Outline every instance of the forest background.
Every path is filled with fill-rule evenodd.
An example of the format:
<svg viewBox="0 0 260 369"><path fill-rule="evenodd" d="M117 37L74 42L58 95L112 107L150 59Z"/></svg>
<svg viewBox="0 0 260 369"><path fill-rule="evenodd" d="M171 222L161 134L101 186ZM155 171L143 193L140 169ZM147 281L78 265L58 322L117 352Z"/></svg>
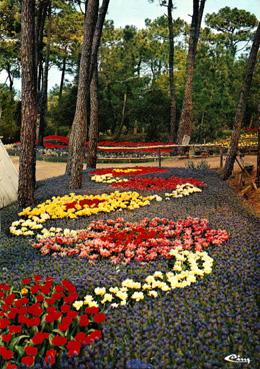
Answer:
<svg viewBox="0 0 260 369"><path fill-rule="evenodd" d="M143 27L139 22L138 27L131 24L123 26L116 26L109 14L120 16L119 8L112 10L116 5L111 0L103 31L98 60L98 75L99 129L101 138L136 140L168 140L170 100L169 91L169 47L167 9L157 3L152 4L147 0L146 8L157 6L159 17L150 19L140 10L145 21ZM246 63L257 21L256 15L248 11L231 7L233 2L229 0L228 5L211 14L205 10L198 46L193 83L193 126L192 141L201 143L211 141L228 133L233 126L235 112ZM51 11L45 22L41 50L39 91L44 85L44 77L46 90L47 108L45 114L44 134L69 135L75 111L81 46L83 37L84 10L80 6L80 2L54 0ZM6 143L18 141L21 121L21 106L19 86L20 74L20 2L15 0L0 1L0 82L0 132ZM189 36L190 19L189 12L184 18L177 17L180 5L177 0L173 12L175 51L174 65L176 96L177 122L180 118L185 84L185 75ZM252 128L256 123L259 97L260 67L257 62L250 92L247 102L244 126ZM121 17L127 20L127 6L122 7L122 1L115 1L121 4ZM241 7L247 3L253 6L254 1L247 2L241 1ZM53 85L53 80L57 81L58 74L60 83ZM192 15L192 1L190 11Z"/></svg>

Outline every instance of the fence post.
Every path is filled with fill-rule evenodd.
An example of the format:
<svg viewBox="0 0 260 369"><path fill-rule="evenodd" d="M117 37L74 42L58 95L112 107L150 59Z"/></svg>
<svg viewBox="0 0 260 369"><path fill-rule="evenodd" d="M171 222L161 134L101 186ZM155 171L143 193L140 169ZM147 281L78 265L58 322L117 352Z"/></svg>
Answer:
<svg viewBox="0 0 260 369"><path fill-rule="evenodd" d="M257 160L257 166L256 181L256 185L259 189L260 187L260 125L258 128L258 143Z"/></svg>
<svg viewBox="0 0 260 369"><path fill-rule="evenodd" d="M161 168L161 151L159 147L158 152L158 158L159 168Z"/></svg>
<svg viewBox="0 0 260 369"><path fill-rule="evenodd" d="M221 145L220 152L220 169L224 168L223 167L223 161L224 149Z"/></svg>

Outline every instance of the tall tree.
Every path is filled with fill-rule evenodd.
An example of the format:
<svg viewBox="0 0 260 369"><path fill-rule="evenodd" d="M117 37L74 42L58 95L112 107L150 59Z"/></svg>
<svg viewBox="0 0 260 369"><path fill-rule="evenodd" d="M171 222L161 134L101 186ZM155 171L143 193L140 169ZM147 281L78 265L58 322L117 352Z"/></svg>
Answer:
<svg viewBox="0 0 260 369"><path fill-rule="evenodd" d="M38 145L43 146L43 141L46 123L47 102L48 96L48 86L49 64L50 59L51 27L51 2L49 3L48 14L47 37L46 51L45 54L44 66L42 74L41 92L40 95L38 112L39 110L39 124L38 141Z"/></svg>
<svg viewBox="0 0 260 369"><path fill-rule="evenodd" d="M34 167L35 163L34 158L34 153L35 135L37 115L37 99L36 84L35 43L35 0L22 0L22 6L21 19L22 23L21 38L21 56L22 78L22 115L21 138L21 150L19 167L18 201L20 206L24 207L32 204L34 200Z"/></svg>
<svg viewBox="0 0 260 369"><path fill-rule="evenodd" d="M240 91L239 100L237 105L235 118L233 130L230 143L230 147L228 155L225 164L223 172L223 179L225 180L229 178L232 173L237 153L240 134L242 123L243 122L246 105L247 97L249 93L251 85L254 69L256 64L257 58L260 42L260 23L259 23L256 31L251 49L247 63L245 75L243 83Z"/></svg>
<svg viewBox="0 0 260 369"><path fill-rule="evenodd" d="M88 168L96 168L97 156L97 147L99 131L98 123L98 69L97 64L94 70L90 87L90 119L88 139L87 164Z"/></svg>
<svg viewBox="0 0 260 369"><path fill-rule="evenodd" d="M90 66L91 64L91 59L93 40L98 13L99 1L95 0L88 0L84 24L84 35L81 53L80 69L76 109L70 137L69 146L70 155L68 165L68 170L70 174L70 179L69 184L70 188L80 188L82 184L82 175L83 163L85 155L85 144L87 133L88 119L88 109L91 78L90 74L91 70Z"/></svg>
<svg viewBox="0 0 260 369"><path fill-rule="evenodd" d="M243 9L225 7L221 9L216 13L206 14L205 21L206 25L213 29L215 32L211 34L212 41L216 43L223 44L233 57L234 58L238 50L238 45L243 42L241 49L245 47L252 36L252 32L254 28L257 24L257 19L255 15Z"/></svg>
<svg viewBox="0 0 260 369"><path fill-rule="evenodd" d="M193 76L197 46L199 38L202 18L206 1L207 0L193 0L193 12L191 25L190 29L189 40L189 46L186 65L186 81L185 85L183 105L179 124L178 133L178 143L181 144L184 135L191 135L192 131L192 126L193 122L192 115L192 96Z"/></svg>
<svg viewBox="0 0 260 369"><path fill-rule="evenodd" d="M97 20L93 42L91 60L91 71L92 79L90 87L90 112L89 116L90 118L88 140L89 138L88 148L87 165L92 168L96 168L97 154L98 128L98 52L100 44L102 33L103 28L110 0L103 0L102 5L99 10L98 18Z"/></svg>
<svg viewBox="0 0 260 369"><path fill-rule="evenodd" d="M176 105L176 92L174 76L174 32L172 12L173 8L173 2L172 0L168 0L167 8L168 20L169 42L169 80L170 102L170 132L169 141L172 141L176 139L177 128Z"/></svg>

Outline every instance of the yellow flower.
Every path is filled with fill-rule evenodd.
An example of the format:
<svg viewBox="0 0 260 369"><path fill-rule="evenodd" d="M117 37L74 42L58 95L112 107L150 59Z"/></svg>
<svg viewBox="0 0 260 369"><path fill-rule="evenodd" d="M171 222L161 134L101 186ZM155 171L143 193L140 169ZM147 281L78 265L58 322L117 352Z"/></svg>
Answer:
<svg viewBox="0 0 260 369"><path fill-rule="evenodd" d="M79 310L83 305L83 301L76 301L73 303L73 307L77 310Z"/></svg>
<svg viewBox="0 0 260 369"><path fill-rule="evenodd" d="M27 293L29 292L27 288L22 288L21 293L23 295L29 294Z"/></svg>
<svg viewBox="0 0 260 369"><path fill-rule="evenodd" d="M143 292L134 292L132 296L130 297L133 299L137 301L143 300L144 299L144 295Z"/></svg>
<svg viewBox="0 0 260 369"><path fill-rule="evenodd" d="M100 295L101 296L105 295L106 291L106 288L103 287L103 288L96 287L94 291L96 295Z"/></svg>

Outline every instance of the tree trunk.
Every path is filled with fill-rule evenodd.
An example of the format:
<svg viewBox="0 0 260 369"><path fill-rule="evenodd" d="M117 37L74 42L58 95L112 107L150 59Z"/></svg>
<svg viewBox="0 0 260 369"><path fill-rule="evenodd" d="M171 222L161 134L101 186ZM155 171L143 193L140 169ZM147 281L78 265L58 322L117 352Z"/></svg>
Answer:
<svg viewBox="0 0 260 369"><path fill-rule="evenodd" d="M176 139L177 128L176 113L176 96L174 76L174 40L173 23L172 12L173 6L173 2L172 0L168 0L168 25L169 37L168 35L169 41L169 81L170 103L170 129L169 142L174 142L172 141Z"/></svg>
<svg viewBox="0 0 260 369"><path fill-rule="evenodd" d="M11 93L13 90L13 78L11 72L11 67L9 63L7 63L6 67L7 75L8 73L9 85L9 89Z"/></svg>
<svg viewBox="0 0 260 369"><path fill-rule="evenodd" d="M19 166L18 202L21 207L24 207L32 205L34 201L34 168L35 163L34 158L35 133L37 116L37 97L36 84L35 43L35 26L34 22L35 2L34 0L25 0L22 2L21 25L21 59L22 81L22 113L21 136L21 150Z"/></svg>
<svg viewBox="0 0 260 369"><path fill-rule="evenodd" d="M66 65L67 59L66 55L63 57L62 66L62 70L60 84L59 91L58 104L59 108L60 106L63 90L65 77L66 69ZM65 48L65 52L66 54L66 49Z"/></svg>
<svg viewBox="0 0 260 369"><path fill-rule="evenodd" d="M87 166L90 168L96 168L97 156L98 129L98 71L97 64L93 74L90 89L90 117L89 136L88 149L87 162Z"/></svg>
<svg viewBox="0 0 260 369"><path fill-rule="evenodd" d="M36 60L35 60L37 72L37 86L38 94L40 94L43 69L43 50L44 46L43 39L44 29L47 12L51 2L51 0L42 0L38 2L38 6L36 11L35 28L35 37L36 41L35 56Z"/></svg>
<svg viewBox="0 0 260 369"><path fill-rule="evenodd" d="M93 75L97 67L97 59L98 51L101 39L102 32L105 19L108 8L109 2L111 0L103 0L102 4L99 10L98 15L96 22L94 35L93 37L91 53L91 58L89 70L89 84L91 80ZM69 152L67 165L66 169L66 173L69 174L71 173L72 163L73 148L73 144L71 145L70 143L69 148ZM70 136L70 142L75 142L74 138L74 134L73 125L72 128ZM91 112L87 111L86 112L86 120L88 117L90 121L91 113ZM88 106L88 102L90 96L88 91L86 106ZM93 146L91 147L95 147L95 145L90 144ZM87 121L86 122L86 126L87 125Z"/></svg>
<svg viewBox="0 0 260 369"><path fill-rule="evenodd" d="M70 172L69 188L80 188L82 184L82 176L83 164L85 153L85 142L87 134L87 103L89 100L89 94L91 78L90 77L90 68L92 47L95 28L97 20L99 0L88 0L85 20L84 23L84 36L82 48L80 67L79 83L78 90L76 108L75 114L70 137L69 145L71 148L71 162L67 164L69 165L68 171Z"/></svg>
<svg viewBox="0 0 260 369"><path fill-rule="evenodd" d="M237 105L234 125L230 143L230 147L228 155L225 164L223 174L223 179L225 180L229 178L232 173L237 153L240 134L246 106L246 101L249 94L250 89L254 70L257 59L257 54L259 49L260 41L260 24L259 22L257 30L255 34L249 57L247 63L246 67L246 71L244 79L240 92L239 100Z"/></svg>
<svg viewBox="0 0 260 369"><path fill-rule="evenodd" d="M183 105L180 120L178 131L178 143L181 144L184 136L185 135L191 136L192 130L192 119L192 97L193 75L197 46L199 38L200 31L202 18L206 0L193 0L193 12L191 25L190 29L189 44L187 59L186 75L187 75L185 86L184 95Z"/></svg>
<svg viewBox="0 0 260 369"><path fill-rule="evenodd" d="M42 78L42 87L40 99L39 104L39 116L40 114L39 123L39 128L38 145L43 146L43 142L44 134L46 123L46 116L48 97L48 83L49 63L50 51L50 47L51 21L51 5L49 6L48 15L48 19L47 40L46 52L44 68Z"/></svg>

